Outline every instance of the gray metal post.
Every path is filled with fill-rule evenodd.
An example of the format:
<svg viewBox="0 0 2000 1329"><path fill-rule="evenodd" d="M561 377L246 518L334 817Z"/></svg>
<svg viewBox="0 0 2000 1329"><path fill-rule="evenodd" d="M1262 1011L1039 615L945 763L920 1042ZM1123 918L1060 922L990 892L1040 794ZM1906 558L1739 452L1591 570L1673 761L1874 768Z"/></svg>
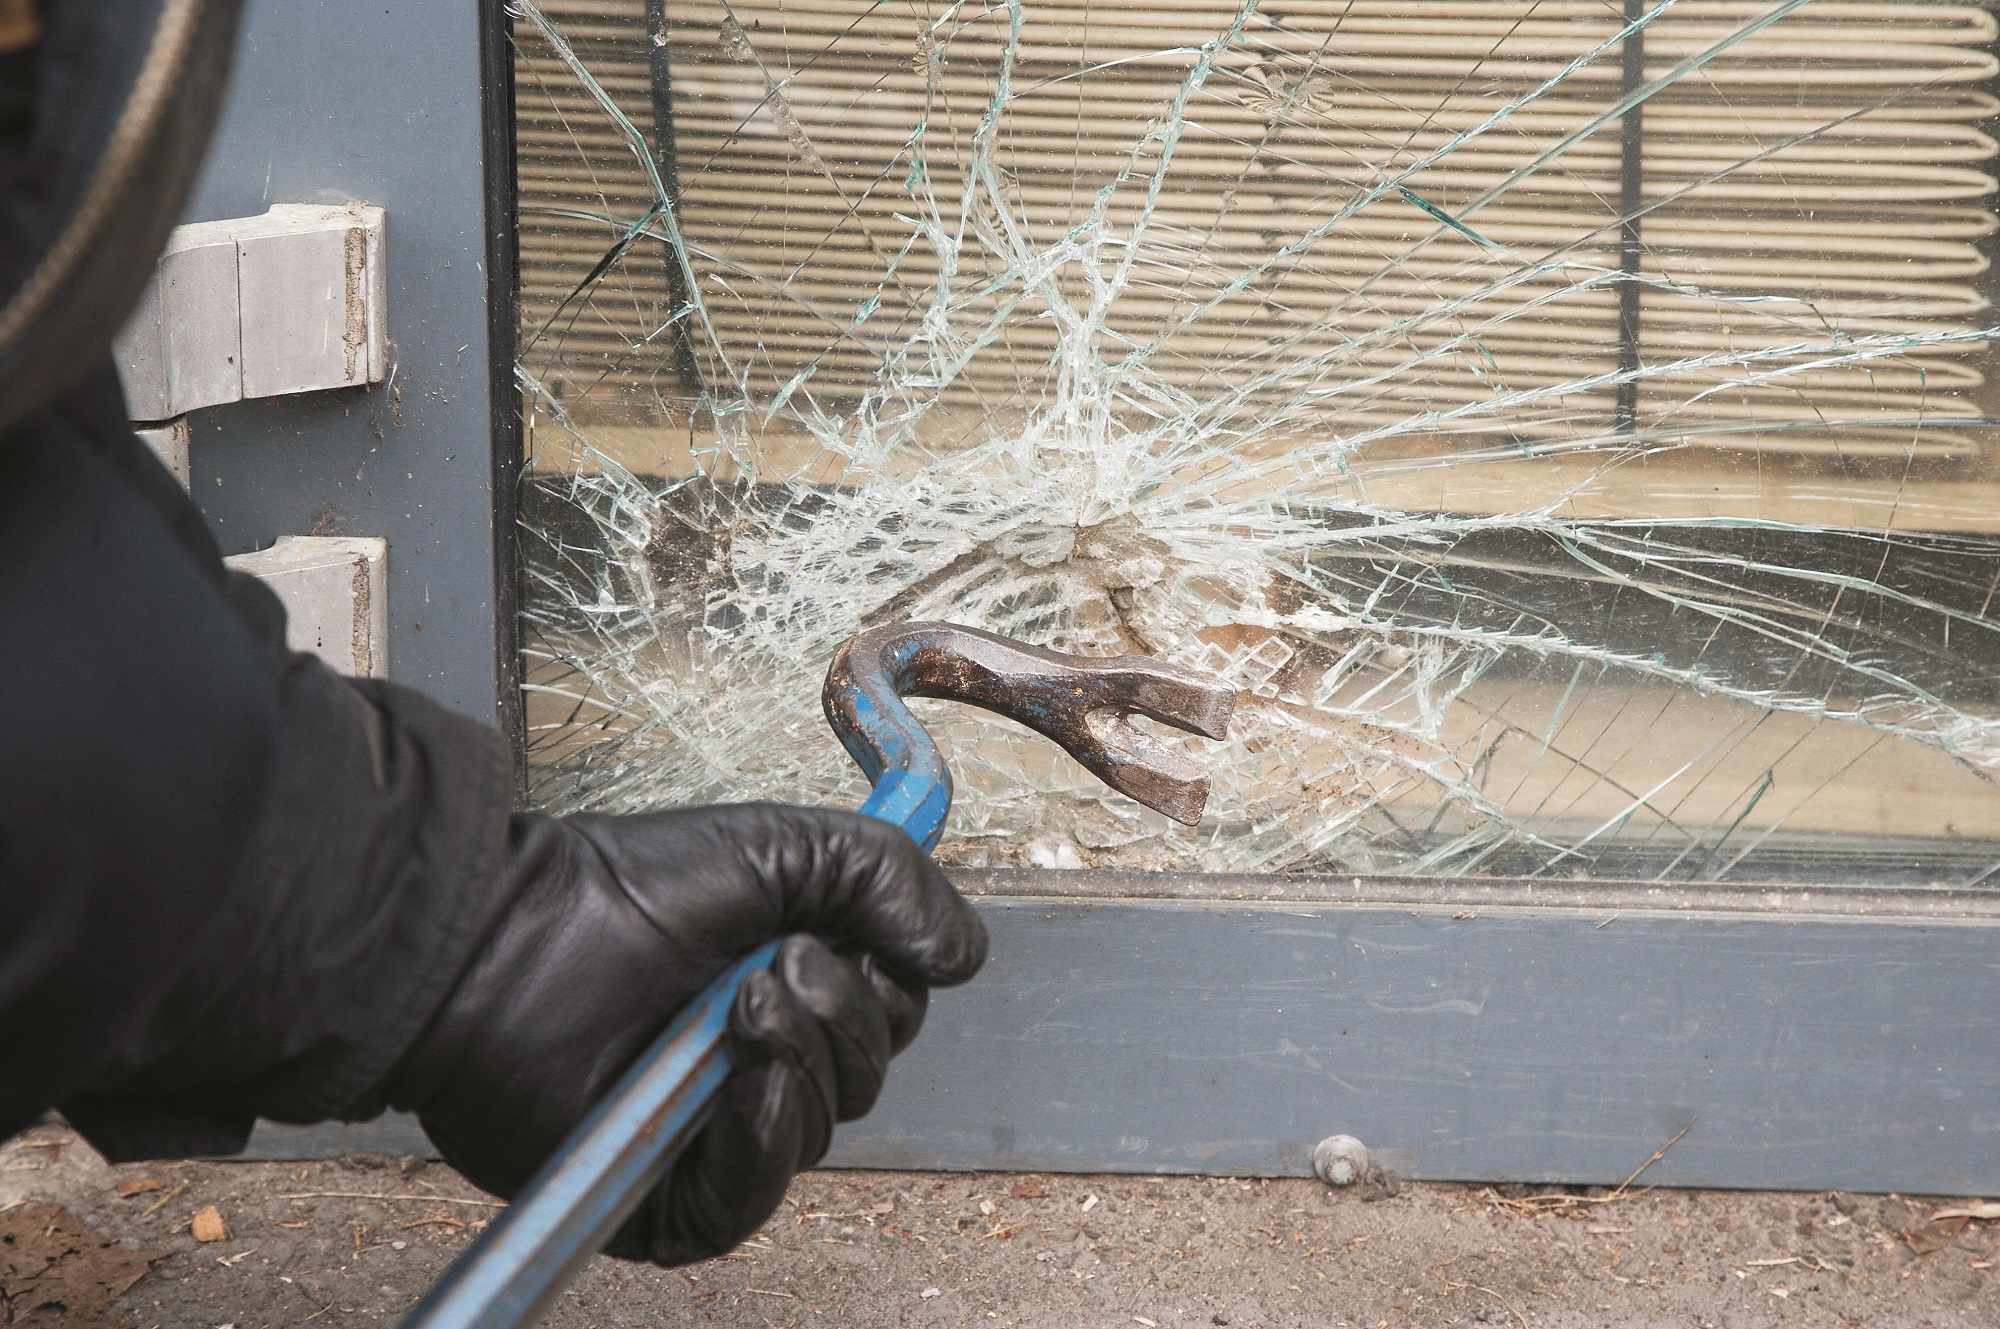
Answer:
<svg viewBox="0 0 2000 1329"><path fill-rule="evenodd" d="M228 101L187 221L255 215L276 202L368 202L387 210L392 371L381 386L232 404L192 416L192 492L228 554L264 547L281 535L328 534L388 538L390 675L470 714L511 724L514 697L511 486L518 453L507 375L513 350L508 65L498 5L437 0L355 5L309 0L250 0Z"/></svg>

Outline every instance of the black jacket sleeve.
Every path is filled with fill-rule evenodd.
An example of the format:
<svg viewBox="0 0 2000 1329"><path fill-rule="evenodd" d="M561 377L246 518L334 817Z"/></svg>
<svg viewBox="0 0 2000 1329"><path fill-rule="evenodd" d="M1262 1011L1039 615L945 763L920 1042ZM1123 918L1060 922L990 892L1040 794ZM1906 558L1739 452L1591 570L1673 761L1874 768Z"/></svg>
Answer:
<svg viewBox="0 0 2000 1329"><path fill-rule="evenodd" d="M149 482L106 370L94 383L8 433L0 477L0 703L8 712L0 774L0 1042L8 1067L0 1079L0 1136L13 1131L84 1082L134 1039L147 1012L172 984L229 891L266 804L278 726L278 658L234 606L223 569L196 523L182 520Z"/></svg>
<svg viewBox="0 0 2000 1329"><path fill-rule="evenodd" d="M111 1157L234 1150L258 1114L304 1122L372 1108L367 1094L428 1017L505 901L500 869L513 786L507 749L496 732L390 683L349 681L283 646L284 611L258 582L226 571L189 500L130 433L110 369L11 433L0 477L0 697L12 713L0 779L0 1050L0 1137L55 1105Z"/></svg>

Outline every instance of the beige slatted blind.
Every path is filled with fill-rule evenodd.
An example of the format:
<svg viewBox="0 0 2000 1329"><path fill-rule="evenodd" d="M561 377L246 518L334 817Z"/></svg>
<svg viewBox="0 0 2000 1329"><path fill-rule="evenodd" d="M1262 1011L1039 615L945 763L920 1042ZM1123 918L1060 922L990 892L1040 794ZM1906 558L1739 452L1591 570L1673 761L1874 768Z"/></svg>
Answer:
<svg viewBox="0 0 2000 1329"><path fill-rule="evenodd" d="M1128 278L1091 347L1108 364L1139 354L1117 408L1139 416L1179 399L1213 402L1213 420L1253 438L1259 419L1400 451L1564 447L1625 436L1700 449L1974 460L1993 404L1975 331L1990 320L1984 239L1993 232L1994 17L1976 5L1812 2L1716 54L1712 50L1772 4L1701 0L1670 6L1645 33L1643 71L1622 67L1617 4L1507 0L1294 0L1253 14L1189 103L1164 193L1150 201L1142 180L1163 149L1158 127L1198 52L1236 21L1232 5L1101 0L1027 5L986 179L966 179L1008 45L1009 11L853 0L671 0L671 64L680 218L722 354L693 339L699 370L727 398L732 375L754 402L853 401L899 365L899 392L938 396L934 428L969 428L1031 410L1060 386L1059 327L1121 261L1144 215ZM663 244L642 240L587 303L561 304L651 197L616 130L538 43L523 41L518 73L524 328L535 341L526 361L580 415L641 425L680 418L689 397ZM552 0L543 7L636 126L652 131L643 0ZM1642 110L1637 345L1620 343L1620 226L1628 123L1608 113L1634 87L1707 55ZM956 234L967 189L997 190L1009 230L958 247L952 336L989 321L990 342L925 339L940 262L922 227ZM1813 372L1782 349L1832 330L1857 340L1960 335L1968 339ZM1597 48L1601 56L1488 131L1405 177L1401 174ZM1628 427L1618 416L1621 354L1648 368ZM1011 282L1007 252L1050 259L1032 283ZM1401 186L1345 217L1359 193L1394 179Z"/></svg>

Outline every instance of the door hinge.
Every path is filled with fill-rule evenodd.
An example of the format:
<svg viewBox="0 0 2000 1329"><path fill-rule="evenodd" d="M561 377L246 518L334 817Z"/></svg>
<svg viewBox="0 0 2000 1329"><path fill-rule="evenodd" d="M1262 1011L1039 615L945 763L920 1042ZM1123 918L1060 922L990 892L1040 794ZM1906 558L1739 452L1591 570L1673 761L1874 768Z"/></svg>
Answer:
<svg viewBox="0 0 2000 1329"><path fill-rule="evenodd" d="M387 375L385 211L377 206L279 204L259 216L176 227L133 315L114 344L130 417L141 422L163 421L226 402L378 383Z"/></svg>

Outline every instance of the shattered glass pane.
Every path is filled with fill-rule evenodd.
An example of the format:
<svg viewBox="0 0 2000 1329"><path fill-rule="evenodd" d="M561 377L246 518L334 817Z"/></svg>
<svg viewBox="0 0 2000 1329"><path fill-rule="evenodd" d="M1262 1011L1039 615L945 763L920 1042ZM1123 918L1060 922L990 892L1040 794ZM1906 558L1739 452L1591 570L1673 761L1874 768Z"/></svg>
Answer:
<svg viewBox="0 0 2000 1329"><path fill-rule="evenodd" d="M2000 883L2000 445L1991 375L1996 20L1982 5L1771 0L1294 0L1162 4L1120 0L518 0L515 16L522 254L531 787L543 806L624 809L748 798L854 805L866 790L819 715L819 680L836 645L861 628L905 618L952 619L1080 653L1147 652L1215 672L1241 690L1232 740L1189 745L1216 777L1203 825L1185 830L1105 790L1045 741L977 711L921 703L959 778L943 859L966 864Z"/></svg>

